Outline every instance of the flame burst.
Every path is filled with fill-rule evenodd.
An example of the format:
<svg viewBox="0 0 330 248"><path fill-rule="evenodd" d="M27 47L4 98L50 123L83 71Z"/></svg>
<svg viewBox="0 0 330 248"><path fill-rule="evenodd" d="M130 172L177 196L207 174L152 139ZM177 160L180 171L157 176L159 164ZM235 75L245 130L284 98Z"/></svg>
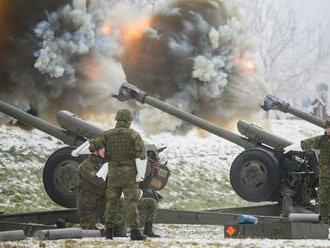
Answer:
<svg viewBox="0 0 330 248"><path fill-rule="evenodd" d="M126 24L123 28L123 32L122 39L125 44L129 44L130 43L138 40L142 38L146 30L151 27L151 21L149 18L143 17L136 21L131 23Z"/></svg>
<svg viewBox="0 0 330 248"><path fill-rule="evenodd" d="M120 30L122 38L123 43L128 44L132 42L136 41L142 38L146 30L150 28L151 26L151 21L148 17L143 17L135 21L125 24L121 27L114 28L114 26L110 23L105 23L101 26L100 31L101 35L105 36L111 34L115 29Z"/></svg>
<svg viewBox="0 0 330 248"><path fill-rule="evenodd" d="M106 23L101 27L100 31L101 35L105 36L111 34L113 30L113 28L111 24L110 23Z"/></svg>
<svg viewBox="0 0 330 248"><path fill-rule="evenodd" d="M248 72L254 72L256 67L255 68L255 64L253 60L249 58L243 57L239 58L236 58L235 61L236 65L238 65L243 71Z"/></svg>

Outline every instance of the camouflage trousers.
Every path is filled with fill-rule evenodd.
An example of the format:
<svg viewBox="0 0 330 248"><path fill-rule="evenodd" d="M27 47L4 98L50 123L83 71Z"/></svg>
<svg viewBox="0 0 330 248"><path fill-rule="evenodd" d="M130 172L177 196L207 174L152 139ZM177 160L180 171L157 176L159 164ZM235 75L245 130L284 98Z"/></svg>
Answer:
<svg viewBox="0 0 330 248"><path fill-rule="evenodd" d="M138 185L135 181L131 181L121 186L116 186L109 183L106 190L106 201L105 218L106 228L112 228L120 225L121 220L120 216L120 209L122 209L120 201L121 194L123 193L126 204L127 214L129 224L132 229L137 229L139 226L139 214L138 207L140 192Z"/></svg>
<svg viewBox="0 0 330 248"><path fill-rule="evenodd" d="M318 196L321 219L322 223L329 223L330 219L330 177L321 175L319 181L319 183Z"/></svg>
<svg viewBox="0 0 330 248"><path fill-rule="evenodd" d="M141 219L142 220L144 220L144 222L152 222L155 220L156 216L156 211L158 204L156 200L152 198L141 198L139 202L138 208L140 213Z"/></svg>
<svg viewBox="0 0 330 248"><path fill-rule="evenodd" d="M141 223L148 222L152 222L155 220L156 216L156 211L158 206L158 202L155 199L151 198L141 198L139 201L138 207ZM124 227L126 220L127 204L125 204L124 199L120 198L118 214L116 219L117 224Z"/></svg>
<svg viewBox="0 0 330 248"><path fill-rule="evenodd" d="M96 192L79 191L76 198L77 200L77 209L80 221L81 228L84 229L96 229L95 223L103 222L103 220L104 209L105 203L104 197L105 196L96 194Z"/></svg>
<svg viewBox="0 0 330 248"><path fill-rule="evenodd" d="M141 198L138 205L139 215L140 213L140 218L142 226L143 226L145 222L151 222L151 223L155 220L156 214L156 210L158 206L158 202L155 199L151 198ZM120 198L119 209L118 214L116 218L116 223L115 227L118 233L122 235L127 235L126 224L126 205L123 198Z"/></svg>
<svg viewBox="0 0 330 248"><path fill-rule="evenodd" d="M93 230L97 229L96 226L96 224L100 222L100 214L95 212L80 212L80 227L83 229Z"/></svg>

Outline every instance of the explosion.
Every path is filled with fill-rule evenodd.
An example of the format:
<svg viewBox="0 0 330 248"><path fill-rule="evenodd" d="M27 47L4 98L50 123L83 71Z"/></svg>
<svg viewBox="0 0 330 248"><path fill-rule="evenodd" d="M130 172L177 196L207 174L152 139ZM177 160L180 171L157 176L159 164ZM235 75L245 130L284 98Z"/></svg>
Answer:
<svg viewBox="0 0 330 248"><path fill-rule="evenodd" d="M266 90L266 86L260 76L256 65L255 58L256 49L254 40L246 33L240 21L240 15L232 1L203 1L172 1L164 8L154 14L151 19L151 27L145 31L143 37L125 47L124 52L121 58L128 80L148 92L152 92L164 100L197 115L218 121L229 120L239 115L247 115L256 111ZM140 122L147 126L153 126L160 127L166 115L150 121L151 114L140 114ZM172 130L174 125L167 125ZM182 124L177 123L176 129ZM250 96L253 91L253 98Z"/></svg>
<svg viewBox="0 0 330 248"><path fill-rule="evenodd" d="M19 0L0 0L0 31L0 37L5 36L4 41L0 45L5 52L0 58L1 71L0 98L25 110L35 109L42 115L52 118L58 109L68 109L84 116L102 116L106 113L112 113L123 105L109 96L116 92L121 83L127 81L186 111L214 120L229 121L240 115L256 112L267 87L261 79L255 59L255 42L245 31L240 21L240 14L232 0L206 0L186 1L180 0L170 1L151 12L152 6L143 1L120 1L100 0L96 1L76 0L69 1L33 0L26 4ZM135 106L137 118L147 131L156 132L164 130L178 131L187 128L181 122L164 114L145 106L139 108ZM20 11L12 13L14 9Z"/></svg>
<svg viewBox="0 0 330 248"><path fill-rule="evenodd" d="M150 28L150 20L147 18L143 17L135 22L129 24L124 27L122 36L122 40L124 44L125 45L135 42L141 39L148 28Z"/></svg>

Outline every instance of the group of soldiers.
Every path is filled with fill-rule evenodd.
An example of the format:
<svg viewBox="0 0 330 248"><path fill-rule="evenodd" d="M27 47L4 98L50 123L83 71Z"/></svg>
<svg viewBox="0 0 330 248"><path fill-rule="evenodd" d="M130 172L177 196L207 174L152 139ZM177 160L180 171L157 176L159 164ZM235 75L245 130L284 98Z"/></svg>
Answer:
<svg viewBox="0 0 330 248"><path fill-rule="evenodd" d="M146 185L144 182L136 182L137 171L136 166L136 159L146 160L146 150L145 145L140 135L130 127L133 118L131 112L125 108L117 112L115 119L117 121L115 128L107 131L100 137L89 140L89 150L91 154L79 167L79 182L77 194L77 206L80 219L81 228L86 229L95 229L97 223L105 223L105 235L107 239L113 239L113 237L127 237L126 226L127 221L131 230L131 240L144 240L146 236L153 237L160 237L153 232L153 222L156 216L156 210L158 203L162 198L160 194ZM101 168L104 162L108 162L109 167L106 181L96 175ZM139 231L140 223L140 213L144 224L144 229L143 234Z"/></svg>
<svg viewBox="0 0 330 248"><path fill-rule="evenodd" d="M124 109L117 112L116 117L116 127L107 131L100 137L89 141L89 150L91 153L88 158L80 165L79 174L79 184L77 196L77 204L80 217L81 227L87 229L94 229L97 223L101 222L105 223L105 235L108 240L114 237L126 237L126 220L131 228L131 240L144 240L146 235L152 237L160 237L153 232L152 226L155 216L158 201L162 198L158 192L153 190L142 182L136 182L136 159L146 160L146 149L143 141L140 135L130 127L133 118L131 113L128 109ZM318 197L321 219L321 223L329 223L330 217L330 119L326 121L325 134L316 137L304 140L296 144L291 145L285 148L284 152L304 150L311 149L320 150L319 159L319 184ZM96 175L105 161L109 163L109 169L106 182ZM143 235L139 230L140 224L140 212L145 222ZM140 199L140 191L142 191L142 196Z"/></svg>

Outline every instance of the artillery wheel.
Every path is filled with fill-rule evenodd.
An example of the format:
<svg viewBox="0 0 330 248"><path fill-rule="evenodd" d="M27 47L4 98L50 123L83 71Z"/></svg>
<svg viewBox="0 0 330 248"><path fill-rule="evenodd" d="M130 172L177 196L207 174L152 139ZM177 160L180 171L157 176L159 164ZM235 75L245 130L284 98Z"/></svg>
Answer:
<svg viewBox="0 0 330 248"><path fill-rule="evenodd" d="M232 165L230 171L230 178L231 184L235 192L243 199L251 202L270 201L275 200L273 199L274 193L278 190L280 183L280 169L279 162L273 154L263 149L255 148L257 149L250 149L243 152L237 156Z"/></svg>
<svg viewBox="0 0 330 248"><path fill-rule="evenodd" d="M71 153L76 147L65 147L58 150L51 155L48 159L45 165L43 172L43 181L45 189L50 198L56 203L64 207L68 208L72 208L76 207L76 192L78 184L78 179L79 165L85 158L84 156L76 157L72 157Z"/></svg>

